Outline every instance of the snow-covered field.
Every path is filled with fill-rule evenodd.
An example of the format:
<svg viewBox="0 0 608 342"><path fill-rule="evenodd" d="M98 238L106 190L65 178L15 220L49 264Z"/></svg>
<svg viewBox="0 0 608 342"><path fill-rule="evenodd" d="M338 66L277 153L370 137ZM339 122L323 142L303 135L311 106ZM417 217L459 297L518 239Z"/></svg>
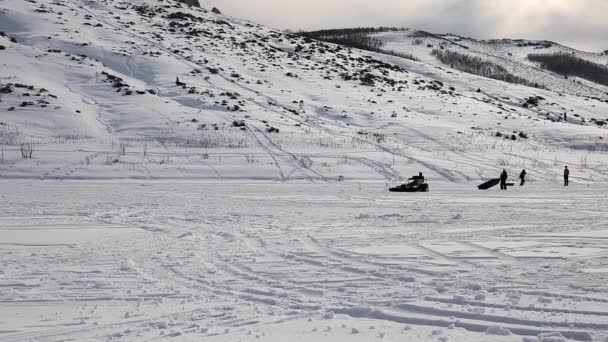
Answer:
<svg viewBox="0 0 608 342"><path fill-rule="evenodd" d="M297 341L367 341L383 338L388 341L522 341L522 337L556 332L575 341L605 340L608 329L608 232L603 201L608 187L577 184L565 189L557 184L537 184L504 192L480 192L468 186L438 183L426 194L390 194L377 184L291 184L250 182L74 181L3 181L0 186L3 205L0 213L1 275L0 341L111 340L144 341L170 337L185 341L248 341L280 341L290 337Z"/></svg>
<svg viewBox="0 0 608 342"><path fill-rule="evenodd" d="M455 48L441 36L427 35L419 45L414 30L379 34L389 49L414 54L420 62L328 44L170 1L142 0L0 0L0 341L153 341L373 341L608 341L608 215L604 207L608 177L608 105L605 86L559 77L524 60L535 47L517 47L517 41L485 42L447 37L470 47L460 51L490 60L519 76L543 83L548 89L538 89L465 74L442 66L430 53L429 45ZM528 171L528 185L504 192L475 190L480 181L495 177L505 168L513 179L523 168ZM432 191L424 194L390 194L387 189L422 171ZM555 44L546 51L568 51L598 63L607 63L606 56L582 53ZM572 187L561 187L562 169L570 165Z"/></svg>

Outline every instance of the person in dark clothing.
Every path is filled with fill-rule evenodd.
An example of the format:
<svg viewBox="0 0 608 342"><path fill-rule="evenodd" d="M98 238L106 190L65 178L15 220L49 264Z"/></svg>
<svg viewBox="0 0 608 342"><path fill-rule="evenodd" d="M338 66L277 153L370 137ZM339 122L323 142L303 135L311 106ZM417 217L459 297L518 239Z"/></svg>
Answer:
<svg viewBox="0 0 608 342"><path fill-rule="evenodd" d="M521 170L523 171L521 172L519 177L521 181L520 186L523 186L525 183L525 178L526 174L527 174L525 170Z"/></svg>
<svg viewBox="0 0 608 342"><path fill-rule="evenodd" d="M418 176L415 176L411 178L415 184L419 185L424 183L424 179L425 179L422 172L420 172Z"/></svg>
<svg viewBox="0 0 608 342"><path fill-rule="evenodd" d="M501 190L507 190L507 186L506 184L508 176L507 172L503 168L503 170L500 176L500 184Z"/></svg>
<svg viewBox="0 0 608 342"><path fill-rule="evenodd" d="M564 173L564 186L569 186L569 174L570 172L567 166L565 166Z"/></svg>

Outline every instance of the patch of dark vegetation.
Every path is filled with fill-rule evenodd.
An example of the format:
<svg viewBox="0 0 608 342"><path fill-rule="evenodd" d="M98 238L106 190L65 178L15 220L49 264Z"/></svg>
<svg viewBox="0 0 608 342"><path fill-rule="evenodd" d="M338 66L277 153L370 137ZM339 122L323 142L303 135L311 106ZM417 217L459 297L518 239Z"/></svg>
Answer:
<svg viewBox="0 0 608 342"><path fill-rule="evenodd" d="M381 39L370 36L371 34L387 32L394 32L403 31L404 29L388 27L371 28L367 27L360 28L338 29L333 29L297 33L304 37L353 48L391 55L411 60L418 61L415 57L410 54L399 52L392 50L383 50L384 43Z"/></svg>
<svg viewBox="0 0 608 342"><path fill-rule="evenodd" d="M154 17L158 14L157 13L154 8L150 7L146 5L142 5L140 6L134 6L133 8L139 15L150 18Z"/></svg>
<svg viewBox="0 0 608 342"><path fill-rule="evenodd" d="M12 93L12 83L11 85L10 83L0 87L0 94L8 94Z"/></svg>
<svg viewBox="0 0 608 342"><path fill-rule="evenodd" d="M106 77L106 80L111 83L114 88L118 88L119 89L125 87L127 88L130 87L122 78L108 73L109 72L103 71L102 70L101 74Z"/></svg>
<svg viewBox="0 0 608 342"><path fill-rule="evenodd" d="M367 35L377 33L391 32L395 32L404 31L404 29L391 27L380 27L376 28L370 27L360 27L356 28L332 29L303 32L298 32L299 35L313 39L320 40L326 37L331 37L353 35L363 34Z"/></svg>
<svg viewBox="0 0 608 342"><path fill-rule="evenodd" d="M503 133L498 131L495 133L495 137L502 138L509 140L515 141L519 139L528 139L528 135L524 132L520 131L514 131L511 133Z"/></svg>
<svg viewBox="0 0 608 342"><path fill-rule="evenodd" d="M532 97L526 98L524 104L521 106L525 108L533 107L537 107L541 101L545 100L545 98L538 96L534 96Z"/></svg>
<svg viewBox="0 0 608 342"><path fill-rule="evenodd" d="M520 47L534 47L537 49L546 49L551 47L555 44L554 43L547 41L531 41L515 40L517 43L518 41L517 46Z"/></svg>
<svg viewBox="0 0 608 342"><path fill-rule="evenodd" d="M468 73L480 76L516 84L520 84L531 87L546 89L544 86L535 83L509 73L506 69L501 66L486 60L449 50L445 50L433 49L432 54L439 60L452 68Z"/></svg>
<svg viewBox="0 0 608 342"><path fill-rule="evenodd" d="M204 20L201 18L188 13L181 12L177 11L179 12L174 12L167 15L166 18L170 20L181 20L188 21L201 22Z"/></svg>
<svg viewBox="0 0 608 342"><path fill-rule="evenodd" d="M564 53L556 53L552 54L529 54L528 59L541 64L541 68L552 71L566 77L573 76L578 77L603 85L608 86L608 67L606 66L582 59L570 54Z"/></svg>
<svg viewBox="0 0 608 342"><path fill-rule="evenodd" d="M233 121L232 126L235 127L239 127L243 128L247 126L246 125L244 121L235 121L237 120Z"/></svg>
<svg viewBox="0 0 608 342"><path fill-rule="evenodd" d="M132 90L129 84L128 84L120 77L111 74L105 71L101 71L101 75L105 76L106 79L104 81L112 84L112 87L117 89L117 92L121 92L125 88L123 95L128 96L136 94L139 95L151 94L155 94L155 90Z"/></svg>

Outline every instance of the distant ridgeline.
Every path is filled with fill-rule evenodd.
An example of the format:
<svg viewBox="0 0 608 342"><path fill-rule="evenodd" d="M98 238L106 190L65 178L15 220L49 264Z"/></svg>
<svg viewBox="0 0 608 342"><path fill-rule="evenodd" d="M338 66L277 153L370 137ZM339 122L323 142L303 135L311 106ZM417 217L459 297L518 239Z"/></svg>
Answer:
<svg viewBox="0 0 608 342"><path fill-rule="evenodd" d="M384 43L381 39L369 36L372 34L387 32L395 32L406 30L402 28L386 27L373 28L367 27L361 27L359 28L331 29L305 32L301 31L296 34L309 38L326 42L363 50L391 55L411 60L418 61L413 55L390 50L383 49Z"/></svg>
<svg viewBox="0 0 608 342"><path fill-rule="evenodd" d="M570 76L575 76L603 85L608 86L608 67L603 65L582 59L570 54L564 53L555 53L553 54L532 54L528 55L528 59L541 64L541 68L546 69L567 77Z"/></svg>
<svg viewBox="0 0 608 342"><path fill-rule="evenodd" d="M199 0L177 0L177 2L183 3L190 6L198 7L200 8L201 6L199 2Z"/></svg>

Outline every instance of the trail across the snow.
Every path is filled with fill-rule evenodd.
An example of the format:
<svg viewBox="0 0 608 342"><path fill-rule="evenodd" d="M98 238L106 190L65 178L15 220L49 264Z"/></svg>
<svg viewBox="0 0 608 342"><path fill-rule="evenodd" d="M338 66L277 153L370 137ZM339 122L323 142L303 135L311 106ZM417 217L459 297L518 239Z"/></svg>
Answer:
<svg viewBox="0 0 608 342"><path fill-rule="evenodd" d="M476 192L463 185L435 184L430 194L386 194L378 184L356 185L340 184L236 183L133 182L51 181L2 182L2 195L6 203L0 214L0 251L3 260L0 320L0 341L51 341L67 339L122 340L147 340L162 337L186 341L212 337L225 342L252 331L263 340L283 328L298 336L299 327L318 320L322 329L331 325L334 338L352 334L351 327L365 335L369 324L383 327L392 338L410 333L437 335L425 329L449 329L440 334L458 341L521 341L521 336L549 334L579 341L601 340L608 329L608 295L605 286L608 275L606 215L600 208L605 188L576 185L566 190L553 184L536 184L506 192ZM395 324L407 325L409 332L391 330ZM577 210L555 210L576 205Z"/></svg>

